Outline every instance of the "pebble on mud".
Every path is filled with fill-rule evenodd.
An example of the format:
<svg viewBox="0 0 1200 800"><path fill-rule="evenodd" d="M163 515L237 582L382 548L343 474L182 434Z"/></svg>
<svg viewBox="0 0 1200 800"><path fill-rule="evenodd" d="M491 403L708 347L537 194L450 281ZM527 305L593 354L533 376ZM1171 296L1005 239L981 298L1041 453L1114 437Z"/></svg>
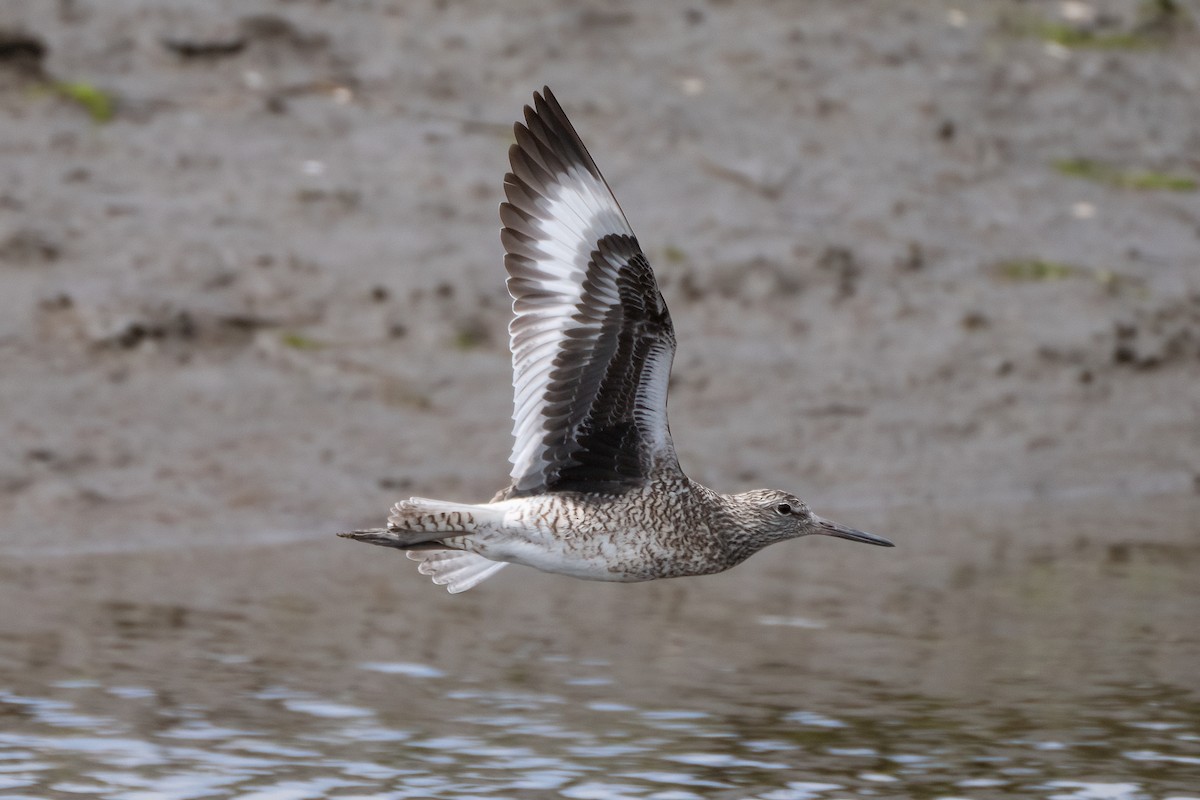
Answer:
<svg viewBox="0 0 1200 800"><path fill-rule="evenodd" d="M26 265L46 263L58 260L61 254L61 247L56 240L44 232L31 228L22 228L15 231L0 243L0 261Z"/></svg>
<svg viewBox="0 0 1200 800"><path fill-rule="evenodd" d="M862 273L862 268L851 248L840 246L830 246L825 248L817 258L817 269L833 273L837 279L837 300L843 300L855 295L858 281Z"/></svg>
<svg viewBox="0 0 1200 800"><path fill-rule="evenodd" d="M981 312L976 310L972 310L964 314L960 321L960 325L964 330L973 331L985 328L991 323L988 317Z"/></svg>

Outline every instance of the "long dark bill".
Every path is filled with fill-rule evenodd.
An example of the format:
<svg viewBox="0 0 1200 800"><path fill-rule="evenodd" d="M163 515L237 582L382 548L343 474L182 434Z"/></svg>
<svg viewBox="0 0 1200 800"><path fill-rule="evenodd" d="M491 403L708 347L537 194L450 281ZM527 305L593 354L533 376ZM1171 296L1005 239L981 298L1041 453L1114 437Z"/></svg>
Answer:
<svg viewBox="0 0 1200 800"><path fill-rule="evenodd" d="M832 521L814 516L815 532L821 534L879 546L894 547L894 543L883 537L841 525Z"/></svg>

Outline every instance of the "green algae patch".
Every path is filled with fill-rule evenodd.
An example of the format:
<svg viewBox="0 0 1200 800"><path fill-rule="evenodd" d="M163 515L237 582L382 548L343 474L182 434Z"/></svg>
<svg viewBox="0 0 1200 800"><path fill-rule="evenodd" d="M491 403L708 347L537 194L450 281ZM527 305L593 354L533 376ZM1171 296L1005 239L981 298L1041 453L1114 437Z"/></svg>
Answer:
<svg viewBox="0 0 1200 800"><path fill-rule="evenodd" d="M1136 296L1144 295L1146 289L1144 280L1140 277L1126 274L1111 269L1086 267L1047 259L1028 258L1002 261L991 265L991 273L1002 281L1013 283L1049 283L1072 279L1087 279L1097 284L1107 293L1114 296L1132 294Z"/></svg>
<svg viewBox="0 0 1200 800"><path fill-rule="evenodd" d="M1066 23L1044 20L1038 20L1028 23L1030 33L1043 41L1055 43L1068 48L1117 49L1136 49L1151 46L1156 42L1149 34L1138 31L1123 31L1107 32L1077 27Z"/></svg>
<svg viewBox="0 0 1200 800"><path fill-rule="evenodd" d="M1200 182L1190 176L1154 171L1127 170L1113 167L1094 160L1082 158L1060 159L1051 163L1052 167L1061 174L1120 188L1140 190L1161 190L1181 192L1192 192L1200 188Z"/></svg>
<svg viewBox="0 0 1200 800"><path fill-rule="evenodd" d="M293 349L304 351L320 350L324 345L316 340L297 332L287 332L282 334L281 341L283 345Z"/></svg>
<svg viewBox="0 0 1200 800"><path fill-rule="evenodd" d="M674 264L682 263L687 260L687 254L680 247L673 245L668 245L661 251L666 262Z"/></svg>
<svg viewBox="0 0 1200 800"><path fill-rule="evenodd" d="M57 81L50 84L51 91L64 98L73 101L87 112L94 122L101 124L111 121L115 114L115 103L111 95L90 83L81 81Z"/></svg>
<svg viewBox="0 0 1200 800"><path fill-rule="evenodd" d="M1178 0L1143 0L1135 15L1122 26L1117 19L1094 15L1084 19L1068 20L1049 19L1033 14L1004 15L1003 24L1011 33L1031 37L1069 49L1118 50L1136 50L1169 45L1181 32L1195 28L1192 19L1182 8Z"/></svg>

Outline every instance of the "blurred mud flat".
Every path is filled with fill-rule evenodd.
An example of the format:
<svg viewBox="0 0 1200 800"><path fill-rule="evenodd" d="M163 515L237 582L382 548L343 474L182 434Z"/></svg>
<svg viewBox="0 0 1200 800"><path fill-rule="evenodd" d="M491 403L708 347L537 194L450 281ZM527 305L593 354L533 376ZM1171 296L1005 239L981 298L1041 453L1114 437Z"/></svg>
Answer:
<svg viewBox="0 0 1200 800"><path fill-rule="evenodd" d="M471 734L484 749L499 736L466 721L477 691L527 693L529 722L594 733L613 712L631 742L664 737L683 759L698 730L733 742L783 741L782 771L713 761L737 797L801 782L888 789L871 774L940 788L943 772L888 758L907 753L883 719L909 730L933 718L921 755L948 746L946 774L1008 784L941 788L974 797L1082 791L1036 787L1058 779L1174 789L1196 754L1200 525L1200 169L1194 112L1200 63L1194 9L1175 3L762 4L546 5L38 2L14 0L0 12L0 403L0 685L15 733L50 737L81 730L162 747L191 707L207 725L249 729L283 745L307 700L369 710L375 725L421 738ZM885 555L807 541L721 577L638 587L595 586L513 571L458 599L442 596L398 558L372 558L328 534L374 521L401 494L488 497L505 475L510 407L505 295L495 212L513 115L544 81L562 98L614 188L659 273L681 340L670 409L684 468L711 486L792 485L825 513L898 540ZM584 766L643 774L623 781L650 797L646 774L664 766L654 747L603 757L601 736L578 764L548 744L525 755L565 759L562 793L586 785ZM1033 746L1086 740L1090 724L1129 756ZM341 760L363 731L323 727L331 712L305 734L342 737L321 752ZM1027 778L964 765L975 756L1014 757ZM990 745L1014 725L1034 742L1018 756ZM422 664L436 680L351 667L370 664ZM827 749L854 749L846 731L871 741L876 755L830 757ZM112 755L71 762L79 775L111 768ZM395 748L375 765L407 770L412 750ZM467 767L421 761L422 774L450 775ZM203 753L228 752L237 735L220 734ZM737 743L726 757L766 762Z"/></svg>

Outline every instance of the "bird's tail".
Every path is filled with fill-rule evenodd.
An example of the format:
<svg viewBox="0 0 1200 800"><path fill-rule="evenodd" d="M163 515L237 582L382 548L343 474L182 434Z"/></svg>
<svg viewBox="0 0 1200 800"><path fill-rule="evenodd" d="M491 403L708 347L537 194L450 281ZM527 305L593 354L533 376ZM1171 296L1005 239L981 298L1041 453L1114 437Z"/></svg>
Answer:
<svg viewBox="0 0 1200 800"><path fill-rule="evenodd" d="M379 545L408 550L453 549L453 544L443 544L441 540L468 535L478 529L481 524L502 522L502 512L488 506L456 503L417 497L412 497L394 505L388 519L388 527L339 533L340 536Z"/></svg>

